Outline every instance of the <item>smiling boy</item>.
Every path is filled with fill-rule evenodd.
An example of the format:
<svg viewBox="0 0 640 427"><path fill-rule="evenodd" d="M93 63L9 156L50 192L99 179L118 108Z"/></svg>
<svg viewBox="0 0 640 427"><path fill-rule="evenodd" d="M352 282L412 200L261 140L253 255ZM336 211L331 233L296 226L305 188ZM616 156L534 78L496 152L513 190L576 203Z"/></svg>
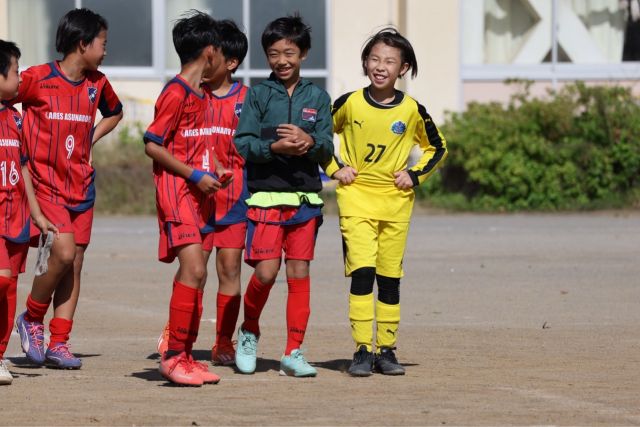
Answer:
<svg viewBox="0 0 640 427"><path fill-rule="evenodd" d="M280 268L282 252L285 256L288 289L287 310L287 342L280 366L280 374L298 377L316 376L317 371L305 361L300 348L303 341L310 313L310 290L309 263L313 258L316 233L322 221L321 207L323 203L317 193L322 189L318 166L330 160L333 153L332 130L329 95L309 81L300 77L300 68L311 46L310 29L299 16L287 16L270 22L262 34L262 45L272 72L269 79L248 90L234 142L239 152L247 162L248 189L253 194L248 200L248 225L245 261L255 267L244 297L244 321L239 330L235 361L239 371L248 375L256 370L257 345L260 335L259 318Z"/></svg>

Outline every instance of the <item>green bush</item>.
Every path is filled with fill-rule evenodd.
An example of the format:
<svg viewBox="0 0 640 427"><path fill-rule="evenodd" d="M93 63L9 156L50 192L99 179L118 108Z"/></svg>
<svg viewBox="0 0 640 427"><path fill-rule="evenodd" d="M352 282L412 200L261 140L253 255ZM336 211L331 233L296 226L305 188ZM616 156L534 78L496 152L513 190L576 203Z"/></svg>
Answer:
<svg viewBox="0 0 640 427"><path fill-rule="evenodd" d="M93 151L93 163L96 170L96 212L106 214L152 214L156 213L155 204L155 187L153 182L152 161L145 155L142 137L143 132L141 126L128 127L120 127L116 138L98 142Z"/></svg>
<svg viewBox="0 0 640 427"><path fill-rule="evenodd" d="M443 127L450 154L440 174L435 174L420 192L427 193L432 204L446 208L496 211L583 209L625 206L638 200L640 184L640 101L633 97L629 89L620 87L587 86L581 83L569 85L557 93L541 99L530 97L528 89L530 84L524 83L521 89L506 106L498 103L471 103L465 112L451 114Z"/></svg>

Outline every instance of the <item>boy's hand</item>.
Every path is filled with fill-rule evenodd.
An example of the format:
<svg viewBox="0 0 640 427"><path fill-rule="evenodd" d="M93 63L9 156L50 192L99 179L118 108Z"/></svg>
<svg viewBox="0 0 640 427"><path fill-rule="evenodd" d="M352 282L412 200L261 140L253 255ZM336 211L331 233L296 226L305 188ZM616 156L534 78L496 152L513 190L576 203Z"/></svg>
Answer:
<svg viewBox="0 0 640 427"><path fill-rule="evenodd" d="M356 170L350 166L344 166L333 174L331 178L337 179L340 183L344 185L348 185L354 182L358 174L357 170Z"/></svg>
<svg viewBox="0 0 640 427"><path fill-rule="evenodd" d="M202 177L196 184L198 189L205 194L210 194L220 189L222 184L215 179L210 175L205 173Z"/></svg>
<svg viewBox="0 0 640 427"><path fill-rule="evenodd" d="M301 141L297 142L291 140L287 138L282 138L276 142L271 145L271 151L275 153L280 154L299 156L304 155L308 151L308 147L306 143Z"/></svg>
<svg viewBox="0 0 640 427"><path fill-rule="evenodd" d="M395 186L399 189L411 189L414 185L412 180L407 171L402 171L394 172L395 181L394 182Z"/></svg>
<svg viewBox="0 0 640 427"><path fill-rule="evenodd" d="M57 239L59 236L59 232L58 228L54 225L41 213L40 214L32 215L32 219L35 226L39 229L42 234L47 234L48 231L53 231Z"/></svg>
<svg viewBox="0 0 640 427"><path fill-rule="evenodd" d="M308 134L298 126L291 124L282 124L278 126L276 133L279 137L295 143L302 143L299 147L300 155L305 154L315 143L314 139Z"/></svg>

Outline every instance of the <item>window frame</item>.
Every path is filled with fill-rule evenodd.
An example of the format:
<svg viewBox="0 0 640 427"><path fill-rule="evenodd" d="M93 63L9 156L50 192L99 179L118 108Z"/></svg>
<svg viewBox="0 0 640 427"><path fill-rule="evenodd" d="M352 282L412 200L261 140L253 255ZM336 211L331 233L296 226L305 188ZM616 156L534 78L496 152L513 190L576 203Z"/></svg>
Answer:
<svg viewBox="0 0 640 427"><path fill-rule="evenodd" d="M179 73L179 69L167 67L166 62L168 47L165 40L165 25L167 13L166 0L151 0L151 12L152 16L151 23L152 40L151 65L147 66L101 66L100 70L111 78L126 80L167 80ZM302 73L305 77L316 78L324 78L328 88L331 75L331 47L330 43L331 37L331 0L322 0L325 7L325 68L303 68ZM250 52L248 52L246 58L234 75L237 79L248 85L251 78L267 78L272 71L267 68L251 68L250 59ZM248 38L250 41L250 16L251 0L242 0L242 21L240 25L246 29ZM75 0L75 8L81 8L84 0Z"/></svg>

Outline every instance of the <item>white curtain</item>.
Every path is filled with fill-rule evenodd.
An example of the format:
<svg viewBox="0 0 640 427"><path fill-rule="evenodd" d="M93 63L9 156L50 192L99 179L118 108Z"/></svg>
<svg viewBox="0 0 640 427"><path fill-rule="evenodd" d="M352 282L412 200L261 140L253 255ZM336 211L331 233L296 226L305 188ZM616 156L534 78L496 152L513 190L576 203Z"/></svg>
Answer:
<svg viewBox="0 0 640 427"><path fill-rule="evenodd" d="M511 64L516 55L526 38L527 33L535 23L534 18L522 2L518 0L485 0L484 4L485 24L485 30L484 39L485 43L484 56L484 62L488 64Z"/></svg>
<svg viewBox="0 0 640 427"><path fill-rule="evenodd" d="M572 9L579 17L587 29L591 37L598 46L608 62L620 62L622 59L622 54L624 39L624 33L626 22L626 5L625 1L613 0L570 0L570 4ZM637 1L632 0L634 4Z"/></svg>
<svg viewBox="0 0 640 427"><path fill-rule="evenodd" d="M57 26L57 22L53 23L51 19L47 15L45 2L41 0L9 0L8 6L9 16L9 40L16 42L21 51L22 55L20 62L21 68L46 62L55 58L49 58L49 53L47 47L47 43L50 37L55 37L55 33Z"/></svg>
<svg viewBox="0 0 640 427"><path fill-rule="evenodd" d="M583 63L621 62L626 21L627 1L637 2L634 0L558 0L558 17L561 30L558 34L560 46L572 62ZM530 37L541 21L537 15L529 0L484 0L485 31L484 36L484 64L511 64L517 56L519 63L540 63L551 49L551 16L544 17L544 37ZM545 14L550 13L552 0L548 0L549 4L544 6ZM531 56L523 55L521 51L526 43ZM545 44L532 48L532 43Z"/></svg>
<svg viewBox="0 0 640 427"><path fill-rule="evenodd" d="M172 30L175 20L179 19L184 12L194 9L213 15L213 10L212 1L204 0L167 0L166 5L166 11L168 20L165 33L166 35L166 48L167 68L179 70L180 68L180 62L177 54L175 51L172 38Z"/></svg>

